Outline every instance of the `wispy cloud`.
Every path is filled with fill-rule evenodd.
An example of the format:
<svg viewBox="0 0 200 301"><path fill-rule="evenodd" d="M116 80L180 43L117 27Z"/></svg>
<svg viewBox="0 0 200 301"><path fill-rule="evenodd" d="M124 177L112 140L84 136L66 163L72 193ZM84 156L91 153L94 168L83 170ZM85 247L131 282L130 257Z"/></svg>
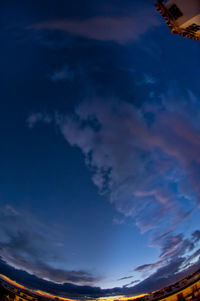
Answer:
<svg viewBox="0 0 200 301"><path fill-rule="evenodd" d="M160 21L155 14L154 10L153 6L146 7L146 6L137 11L137 14L131 14L126 16L122 15L114 16L98 16L92 17L85 19L71 19L55 20L43 22L38 24L34 24L28 27L37 30L60 30L73 35L80 36L101 41L113 41L122 44L132 41L137 40L144 34L149 30L160 25ZM134 11L134 7L132 10Z"/></svg>
<svg viewBox="0 0 200 301"><path fill-rule="evenodd" d="M55 235L51 234L51 229L49 229L49 233L45 230L45 236L43 229L40 229L34 219L29 216L26 216L25 213L21 214L12 206L8 205L0 210L0 258L13 267L17 269L25 271L42 279L46 279L58 283L63 283L67 282L79 284L92 284L97 278L95 277L89 272L81 270L69 270L56 268L49 263L53 260L59 262L63 260L63 258L58 249L52 253L51 251L55 243L60 243L55 239Z"/></svg>
<svg viewBox="0 0 200 301"><path fill-rule="evenodd" d="M134 280L129 283L123 286L123 288L127 288L128 287L133 286L133 284L135 284L141 281L137 280Z"/></svg>
<svg viewBox="0 0 200 301"><path fill-rule="evenodd" d="M79 147L85 156L85 161L88 167L93 171L92 180L101 193L109 193L111 202L115 205L116 209L125 216L134 218L137 225L143 232L158 228L158 223L162 233L167 232L189 216L198 201L199 187L197 183L200 171L198 167L200 146L198 142L199 130L187 120L187 114L180 106L179 113L171 111L168 103L163 102L162 108L155 106L151 110L151 106L143 107L141 112L130 104L111 100L106 101L97 99L90 102L84 102L77 107L75 116L64 116L57 114L55 122L70 145ZM146 118L141 113L145 111L154 113L154 121L149 127ZM180 200L185 197L184 203ZM177 189L172 189L174 184Z"/></svg>
<svg viewBox="0 0 200 301"><path fill-rule="evenodd" d="M145 264L137 267L135 270L136 272L140 272L147 271L157 268L160 264L160 262L156 262L156 263L149 264Z"/></svg>
<svg viewBox="0 0 200 301"><path fill-rule="evenodd" d="M128 276L120 278L116 281L121 281L133 278L135 276Z"/></svg>
<svg viewBox="0 0 200 301"><path fill-rule="evenodd" d="M92 180L101 192L108 191L110 194L110 201L115 204L116 208L126 216L132 216L142 231L146 231L157 226L158 222L161 222L160 228L166 216L170 214L170 218L167 227L186 218L188 213L184 209L183 204L179 200L181 197L181 190L178 194L170 188L174 182L181 184L182 180L181 175L185 174L184 181L188 180L188 184L192 185L194 174L189 173L192 164L195 160L198 164L197 136L196 129L187 124L182 116L170 112L166 110L155 115L155 120L151 127L148 127L145 120L139 111L129 104L110 101L107 102L96 100L90 103L83 103L77 109L75 118L70 116L64 117L60 116L57 120L57 124L67 141L73 146L78 146L82 151L86 158L86 164L96 172L93 173ZM91 115L100 125L99 130L95 130L91 122L86 124ZM151 219L147 218L146 214L151 215ZM86 125L83 128L82 124L84 121ZM190 132L190 137L186 134ZM192 201L192 196L188 202ZM173 168L176 163L176 169Z"/></svg>
<svg viewBox="0 0 200 301"><path fill-rule="evenodd" d="M185 238L183 234L174 235L168 234L160 240L157 236L154 241L155 244L160 247L161 251L158 261L150 264L146 264L139 266L135 269L136 272L143 273L146 279L139 284L138 287L153 285L153 281L155 281L156 285L150 289L158 289L165 285L172 283L179 280L189 273L196 270L198 266L193 263L199 264L200 246L200 240L198 230L195 230L189 238Z"/></svg>
<svg viewBox="0 0 200 301"><path fill-rule="evenodd" d="M166 94L161 95L161 100L158 104L154 102L145 104L138 108L129 103L119 101L115 99L97 99L83 101L76 109L74 114L70 115L56 114L54 121L69 144L80 149L85 157L85 163L90 170L93 183L98 187L100 193L109 196L109 200L124 217L132 218L142 233L150 231L151 245L161 250L157 263L143 265L137 268L138 271L144 272L156 270L160 273L169 270L173 261L177 273L182 269L187 260L187 256L196 250L196 244L199 240L199 231L195 231L190 239L185 238L182 234L175 233L176 227L191 215L199 203L200 191L199 187L200 165L199 155L200 149L200 129L198 121L199 115L193 104L198 100L189 92L178 91L170 88ZM153 115L153 119L149 123L148 114Z"/></svg>
<svg viewBox="0 0 200 301"><path fill-rule="evenodd" d="M42 121L43 122L48 124L51 123L52 119L48 114L38 113L34 113L30 114L27 120L27 123L29 128L33 128L37 123Z"/></svg>
<svg viewBox="0 0 200 301"><path fill-rule="evenodd" d="M75 75L73 71L71 70L70 69L66 64L65 66L55 71L51 74L50 73L49 78L54 82L65 81L69 80L69 81L73 80Z"/></svg>
<svg viewBox="0 0 200 301"><path fill-rule="evenodd" d="M156 78L149 74L144 74L144 82L143 80L144 84L148 84L151 85L156 84L157 80Z"/></svg>

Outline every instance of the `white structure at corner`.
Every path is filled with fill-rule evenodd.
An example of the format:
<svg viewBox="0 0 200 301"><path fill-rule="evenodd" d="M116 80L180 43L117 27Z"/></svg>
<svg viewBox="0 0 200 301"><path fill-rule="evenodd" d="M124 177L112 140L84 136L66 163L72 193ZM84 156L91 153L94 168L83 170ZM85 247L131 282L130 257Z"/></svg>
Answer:
<svg viewBox="0 0 200 301"><path fill-rule="evenodd" d="M178 33L185 37L186 36L193 39L198 40L200 40L200 0L172 0L166 1L158 0L156 4L157 9L165 19L167 24L170 28L173 34L174 33Z"/></svg>

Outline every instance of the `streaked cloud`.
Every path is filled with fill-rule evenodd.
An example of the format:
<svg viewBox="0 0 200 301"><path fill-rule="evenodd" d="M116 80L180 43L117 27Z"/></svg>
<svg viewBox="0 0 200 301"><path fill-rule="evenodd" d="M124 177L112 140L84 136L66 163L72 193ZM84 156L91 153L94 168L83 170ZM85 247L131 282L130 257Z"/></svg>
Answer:
<svg viewBox="0 0 200 301"><path fill-rule="evenodd" d="M116 42L122 44L137 40L144 34L150 30L155 27L160 26L160 21L155 14L154 10L153 6L146 6L142 8L135 13L126 16L122 15L114 16L96 16L85 19L70 19L54 20L43 22L29 26L31 28L37 30L60 30L73 35L80 36L90 39L102 41L111 41ZM132 10L134 13L134 6Z"/></svg>
<svg viewBox="0 0 200 301"><path fill-rule="evenodd" d="M175 232L177 228L183 221L191 216L199 202L199 186L197 185L200 173L199 153L200 149L199 141L200 129L194 112L192 121L189 116L193 110L192 101L198 101L195 97L191 97L191 92L179 92L175 89L170 90L165 94L161 95L161 103L144 103L139 109L131 104L112 99L96 99L83 101L76 109L74 115L65 115L57 113L54 121L69 144L73 147L78 147L83 153L87 167L91 170L91 178L101 194L109 196L110 201L123 216L132 218L143 234L149 231L151 239L149 243L160 250L160 255L158 261L152 264L146 264L137 268L137 271L145 272L156 270L160 273L166 271L172 263L176 261L177 274L181 271L190 253L196 252L196 244L199 239L199 234L196 230L190 239L186 238L181 234ZM153 121L148 122L148 113L153 114ZM178 98L176 102L177 109L173 107L174 97Z"/></svg>
<svg viewBox="0 0 200 301"><path fill-rule="evenodd" d="M49 115L41 113L34 113L30 114L30 115L27 120L27 123L29 128L33 128L35 124L42 121L47 124L51 123L52 119Z"/></svg>
<svg viewBox="0 0 200 301"><path fill-rule="evenodd" d="M136 223L142 232L156 228L159 220L159 227L167 227L166 232L171 227L185 219L189 215L189 211L185 210L181 200L183 191L178 193L171 189L172 185L176 183L181 186L183 182L188 181L188 185L193 185L197 194L198 188L194 183L194 173L189 172L195 159L198 164L198 150L196 146L197 142L197 130L184 121L184 117L171 112L166 108L159 112L159 107L156 110L154 123L149 127L146 122L140 111L136 110L131 104L109 101L96 100L91 102L84 102L77 108L75 117L71 116L57 116L57 123L62 133L70 145L79 147L85 156L86 163L93 171L92 180L101 193L110 192L110 201L115 205L117 210L126 216L129 216L135 219ZM99 130L94 129L92 122L87 123L91 116L100 124ZM192 202L195 207L195 199L192 195L188 197L188 204ZM170 215L167 224L165 220L168 215ZM176 164L176 168L174 171L174 164ZM151 219L146 218L151 215ZM180 175L185 174L184 178ZM173 144L172 140L177 142ZM81 125L85 122L85 126ZM191 135L187 135L190 131Z"/></svg>
<svg viewBox="0 0 200 301"><path fill-rule="evenodd" d="M54 82L65 81L69 80L69 81L73 80L75 75L73 71L71 70L70 69L66 64L65 66L55 71L51 74L50 73L49 78Z"/></svg>
<svg viewBox="0 0 200 301"><path fill-rule="evenodd" d="M55 234L52 230L45 227L45 233L42 225L37 223L32 216L24 214L24 211L21 215L13 206L7 205L6 207L0 209L0 227L1 225L0 234L0 258L5 262L14 268L33 274L39 278L48 280L57 283L67 283L65 282L80 284L90 284L97 280L98 278L87 271L79 270L70 270L57 268L51 265L52 260L56 263L63 262L64 259L59 252L58 248L54 248L53 255L51 251L54 245L55 244L59 244L59 240L55 238Z"/></svg>
<svg viewBox="0 0 200 301"><path fill-rule="evenodd" d="M135 276L127 276L123 277L117 280L120 281L121 281L133 278Z"/></svg>

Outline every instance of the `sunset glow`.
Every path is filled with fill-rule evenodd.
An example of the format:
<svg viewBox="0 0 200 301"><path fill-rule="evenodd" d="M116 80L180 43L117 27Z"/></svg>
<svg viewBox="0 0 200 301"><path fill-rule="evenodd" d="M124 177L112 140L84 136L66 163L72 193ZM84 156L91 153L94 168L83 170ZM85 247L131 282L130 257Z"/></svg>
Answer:
<svg viewBox="0 0 200 301"><path fill-rule="evenodd" d="M1 90L0 113L0 274L1 285L0 301L43 301L47 298L63 301L135 301L158 301L162 296L167 301L200 298L199 280L200 256L200 34L200 0L10 0L0 2L1 37L0 58L0 76ZM188 290L182 292L182 287L188 285Z"/></svg>
<svg viewBox="0 0 200 301"><path fill-rule="evenodd" d="M53 299L58 298L60 299L58 300L69 301L77 301L77 299L63 298L65 297L58 296L45 292L38 290L31 290L27 288L22 285L21 285L15 281L14 281L7 277L1 274L0 275L1 278L9 283L14 286L21 289L29 291L42 296ZM119 296L102 298L98 298L93 300L91 299L88 300L93 301L97 300L108 301L112 301L117 300L121 301L134 300L141 297L148 295L146 294L142 294L144 295L140 295L131 297Z"/></svg>
<svg viewBox="0 0 200 301"><path fill-rule="evenodd" d="M12 280L5 276L1 274L0 273L0 277L12 285L17 287L18 288L23 289L27 289L22 285L20 284L13 280Z"/></svg>

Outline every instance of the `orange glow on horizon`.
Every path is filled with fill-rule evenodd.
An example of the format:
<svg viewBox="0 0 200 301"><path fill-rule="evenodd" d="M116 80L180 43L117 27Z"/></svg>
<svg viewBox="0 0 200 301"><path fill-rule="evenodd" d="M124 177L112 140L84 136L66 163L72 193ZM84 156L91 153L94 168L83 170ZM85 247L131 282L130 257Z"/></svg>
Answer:
<svg viewBox="0 0 200 301"><path fill-rule="evenodd" d="M59 298L59 300L71 301L75 301L77 300L62 297L50 294L51 293L48 293L38 290L33 291L37 294L39 294L39 295L54 299L55 298Z"/></svg>
<svg viewBox="0 0 200 301"><path fill-rule="evenodd" d="M105 300L114 301L114 300L119 301L117 300L122 301L135 300L135 299L143 297L149 295L147 294L142 294L140 295L139 295L131 297L120 296L104 297L98 298L98 300L107 301Z"/></svg>
<svg viewBox="0 0 200 301"><path fill-rule="evenodd" d="M8 282L13 285L19 287L17 288L25 289L25 287L24 286L17 283L16 281L12 280L6 276L5 276L1 274L0 273L0 277Z"/></svg>
<svg viewBox="0 0 200 301"><path fill-rule="evenodd" d="M41 296L53 299L58 298L59 300L66 301L76 301L81 299L72 299L59 296L54 295L49 293L38 290L33 290L29 289L13 280L12 280L6 276L0 274L0 277L6 281L14 286L18 287L18 288L26 290L34 293ZM85 300L94 301L98 300L101 301L112 301L116 300L123 301L134 300L141 297L148 295L146 294L142 294L144 295L140 295L131 297L120 296L104 297L100 297L96 299L92 300L93 299L87 299Z"/></svg>

